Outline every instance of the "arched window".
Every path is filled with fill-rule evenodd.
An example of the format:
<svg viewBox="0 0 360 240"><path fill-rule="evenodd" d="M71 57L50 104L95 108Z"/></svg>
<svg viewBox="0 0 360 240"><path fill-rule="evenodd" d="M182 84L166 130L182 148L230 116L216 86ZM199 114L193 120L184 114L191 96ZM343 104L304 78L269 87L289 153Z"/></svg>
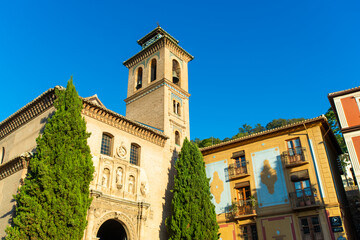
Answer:
<svg viewBox="0 0 360 240"><path fill-rule="evenodd" d="M102 154L106 155L111 156L112 144L112 139L113 137L109 134L105 133L104 132L102 136L101 149L101 154Z"/></svg>
<svg viewBox="0 0 360 240"><path fill-rule="evenodd" d="M130 163L135 165L139 165L140 161L140 150L141 150L140 146L134 143L131 144L130 155Z"/></svg>
<svg viewBox="0 0 360 240"><path fill-rule="evenodd" d="M151 62L151 82L156 80L157 64L156 59L153 59Z"/></svg>
<svg viewBox="0 0 360 240"><path fill-rule="evenodd" d="M177 101L173 100L173 111L176 115L177 114L176 110L177 112L176 103L176 102Z"/></svg>
<svg viewBox="0 0 360 240"><path fill-rule="evenodd" d="M0 165L3 163L5 155L5 149L3 146L0 150Z"/></svg>
<svg viewBox="0 0 360 240"><path fill-rule="evenodd" d="M177 114L180 115L180 104L178 101L176 106L177 112Z"/></svg>
<svg viewBox="0 0 360 240"><path fill-rule="evenodd" d="M175 131L175 143L176 145L180 145L180 133L177 131Z"/></svg>
<svg viewBox="0 0 360 240"><path fill-rule="evenodd" d="M143 71L144 70L140 67L137 72L137 80L136 89L140 89L142 86Z"/></svg>
<svg viewBox="0 0 360 240"><path fill-rule="evenodd" d="M172 80L174 84L181 86L180 85L180 67L179 63L175 60L173 60L172 65L173 63L172 68L173 75L172 73L173 78Z"/></svg>

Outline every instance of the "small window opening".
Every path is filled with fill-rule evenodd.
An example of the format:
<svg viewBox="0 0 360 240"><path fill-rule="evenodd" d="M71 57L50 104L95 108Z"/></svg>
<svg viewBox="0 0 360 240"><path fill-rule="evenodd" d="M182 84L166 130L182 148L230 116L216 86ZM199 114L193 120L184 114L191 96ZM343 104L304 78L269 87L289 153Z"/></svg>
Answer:
<svg viewBox="0 0 360 240"><path fill-rule="evenodd" d="M130 155L130 163L135 165L139 165L140 153L140 146L136 144L131 144Z"/></svg>
<svg viewBox="0 0 360 240"><path fill-rule="evenodd" d="M101 154L102 154L110 156L111 154L111 150L112 138L111 136L107 134L103 134L102 137L101 150Z"/></svg>
<svg viewBox="0 0 360 240"><path fill-rule="evenodd" d="M177 108L177 114L180 115L180 103L178 101L177 105L176 110Z"/></svg>
<svg viewBox="0 0 360 240"><path fill-rule="evenodd" d="M142 78L143 72L142 68L140 68L138 69L137 78L137 82L136 89L140 89L142 86Z"/></svg>
<svg viewBox="0 0 360 240"><path fill-rule="evenodd" d="M173 60L172 72L173 72L172 77L173 79L172 78L173 83L180 86L180 68L179 63L175 60Z"/></svg>
<svg viewBox="0 0 360 240"><path fill-rule="evenodd" d="M180 145L180 133L177 131L175 131L175 143L176 145Z"/></svg>
<svg viewBox="0 0 360 240"><path fill-rule="evenodd" d="M157 68L157 64L155 59L154 58L151 62L151 82L156 80L156 74Z"/></svg>

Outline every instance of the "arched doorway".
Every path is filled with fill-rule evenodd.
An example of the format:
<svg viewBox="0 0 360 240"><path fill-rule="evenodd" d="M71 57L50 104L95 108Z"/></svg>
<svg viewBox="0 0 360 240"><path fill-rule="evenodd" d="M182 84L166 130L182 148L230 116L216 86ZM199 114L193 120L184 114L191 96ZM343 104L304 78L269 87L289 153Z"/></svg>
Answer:
<svg viewBox="0 0 360 240"><path fill-rule="evenodd" d="M109 219L102 224L98 231L97 236L100 240L128 240L127 235L125 229L121 223L116 220L112 219Z"/></svg>

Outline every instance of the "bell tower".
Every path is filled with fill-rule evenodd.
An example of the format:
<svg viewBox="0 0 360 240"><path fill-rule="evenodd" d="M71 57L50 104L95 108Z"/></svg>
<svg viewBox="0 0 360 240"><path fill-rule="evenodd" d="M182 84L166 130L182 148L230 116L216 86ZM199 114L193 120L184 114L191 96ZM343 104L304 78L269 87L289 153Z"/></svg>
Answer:
<svg viewBox="0 0 360 240"><path fill-rule="evenodd" d="M178 149L186 136L190 140L189 121L189 99L190 95L188 92L188 62L194 58L177 44L180 42L173 37L160 27L158 27L136 42L143 48L138 53L123 63L129 69L127 98L125 99L126 105L126 117L161 131L170 138L170 145L171 149Z"/></svg>

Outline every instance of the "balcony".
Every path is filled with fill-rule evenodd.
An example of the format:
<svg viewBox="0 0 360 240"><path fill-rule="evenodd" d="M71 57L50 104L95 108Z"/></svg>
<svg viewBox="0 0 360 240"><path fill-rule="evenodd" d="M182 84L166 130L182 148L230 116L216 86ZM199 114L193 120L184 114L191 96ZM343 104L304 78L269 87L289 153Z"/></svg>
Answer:
<svg viewBox="0 0 360 240"><path fill-rule="evenodd" d="M245 200L239 200L241 201L234 202L230 208L228 213L226 215L227 218L238 219L242 219L254 217L257 215L256 212L256 201L254 200L249 200L243 201Z"/></svg>
<svg viewBox="0 0 360 240"><path fill-rule="evenodd" d="M284 162L286 168L288 168L300 166L308 163L305 158L305 151L306 149L302 147L297 147L293 149L289 149L288 151L284 151L281 156Z"/></svg>
<svg viewBox="0 0 360 240"><path fill-rule="evenodd" d="M233 180L234 179L242 178L248 176L249 176L247 166L247 164L230 164L228 168L229 178L229 179Z"/></svg>
<svg viewBox="0 0 360 240"><path fill-rule="evenodd" d="M294 210L298 210L311 208L315 208L320 206L320 201L316 194L316 189L311 187L309 187L298 191L289 193L291 205Z"/></svg>

